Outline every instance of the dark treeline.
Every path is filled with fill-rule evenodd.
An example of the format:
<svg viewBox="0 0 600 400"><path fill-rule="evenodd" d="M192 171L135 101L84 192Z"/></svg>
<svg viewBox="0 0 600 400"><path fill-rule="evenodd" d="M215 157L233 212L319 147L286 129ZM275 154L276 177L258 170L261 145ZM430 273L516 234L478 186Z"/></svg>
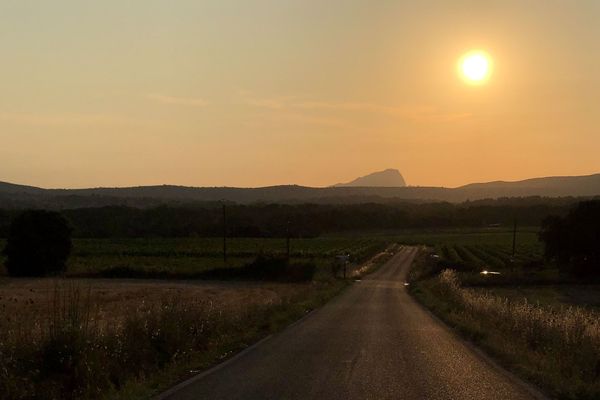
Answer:
<svg viewBox="0 0 600 400"><path fill-rule="evenodd" d="M540 236L545 245L545 255L548 259L557 261L560 270L576 276L600 278L600 200L581 202L564 217L556 216L550 216L543 221L541 234Z"/></svg>
<svg viewBox="0 0 600 400"><path fill-rule="evenodd" d="M227 235L239 237L284 237L288 232L295 237L313 237L324 233L360 230L427 229L465 227L511 226L516 218L520 226L538 226L549 215L565 216L575 203L576 199L523 198L513 199L485 200L458 204L444 203L404 203L382 204L328 205L307 204L299 205L271 204L265 205L248 205L226 204ZM73 227L73 236L82 238L219 236L223 234L223 212L220 204L213 203L194 206L161 206L143 209L123 206L112 206L93 208L66 209L61 211ZM0 236L6 237L9 223L20 212L15 210L0 210Z"/></svg>

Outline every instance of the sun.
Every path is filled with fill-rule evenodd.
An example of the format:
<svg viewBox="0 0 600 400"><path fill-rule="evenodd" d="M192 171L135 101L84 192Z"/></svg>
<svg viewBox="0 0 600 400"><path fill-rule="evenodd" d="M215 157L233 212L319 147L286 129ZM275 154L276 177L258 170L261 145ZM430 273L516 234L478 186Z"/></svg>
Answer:
<svg viewBox="0 0 600 400"><path fill-rule="evenodd" d="M467 83L477 85L485 83L488 80L491 73L492 65L491 59L489 55L483 51L479 50L473 50L461 57L458 65L460 74Z"/></svg>

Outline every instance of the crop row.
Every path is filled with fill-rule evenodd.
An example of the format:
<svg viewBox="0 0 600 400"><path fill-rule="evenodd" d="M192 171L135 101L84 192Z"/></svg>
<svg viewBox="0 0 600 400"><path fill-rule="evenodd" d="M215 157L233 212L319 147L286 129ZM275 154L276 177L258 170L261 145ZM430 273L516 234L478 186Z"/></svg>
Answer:
<svg viewBox="0 0 600 400"><path fill-rule="evenodd" d="M458 269L476 270L481 269L503 269L526 266L538 261L542 258L540 253L526 248L520 247L513 257L511 249L490 244L477 245L443 244L436 246L436 251L440 256L444 262L450 266L454 265Z"/></svg>
<svg viewBox="0 0 600 400"><path fill-rule="evenodd" d="M129 257L215 257L223 255L223 239L215 238L187 238L183 239L102 239L74 240L74 255L80 257L116 256ZM358 256L385 245L387 241L379 239L345 238L330 238L298 239L292 238L290 242L290 252L292 257L331 257L340 253L347 253ZM230 257L251 257L261 253L287 253L287 244L285 239L258 238L228 238L227 243L227 252Z"/></svg>

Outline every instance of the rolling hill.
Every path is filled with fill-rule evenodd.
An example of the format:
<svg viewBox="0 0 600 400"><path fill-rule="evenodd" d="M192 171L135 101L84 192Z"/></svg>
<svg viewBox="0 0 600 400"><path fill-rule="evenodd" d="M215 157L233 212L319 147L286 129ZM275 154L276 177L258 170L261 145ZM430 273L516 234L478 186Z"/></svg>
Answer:
<svg viewBox="0 0 600 400"><path fill-rule="evenodd" d="M252 188L218 187L190 187L166 185L116 188L64 189L48 189L0 182L0 208L24 208L28 207L57 208L94 207L108 205L125 205L139 207L147 207L162 204L188 204L202 202L215 202L224 201L240 203L273 202L296 203L352 203L405 201L440 201L457 202L490 198L539 196L548 197L588 197L600 195L600 174L584 176L535 178L521 181L509 182L502 181L471 184L454 188L405 186L400 187L337 186L320 188L288 185Z"/></svg>

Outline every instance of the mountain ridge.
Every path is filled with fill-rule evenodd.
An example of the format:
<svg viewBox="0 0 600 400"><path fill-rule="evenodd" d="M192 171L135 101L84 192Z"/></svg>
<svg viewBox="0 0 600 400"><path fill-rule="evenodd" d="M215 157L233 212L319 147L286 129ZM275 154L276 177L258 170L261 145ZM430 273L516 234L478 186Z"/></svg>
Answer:
<svg viewBox="0 0 600 400"><path fill-rule="evenodd" d="M339 183L332 186L334 187L406 187L406 182L399 170L390 168L382 171L374 172L364 176L359 177L347 183Z"/></svg>
<svg viewBox="0 0 600 400"><path fill-rule="evenodd" d="M533 178L517 181L497 181L469 184L453 188L418 186L388 187L362 187L356 186L310 187L295 185L282 185L252 188L226 187L195 187L171 185L162 185L127 187L72 189L48 189L31 186L0 182L0 208L28 208L32 207L47 208L92 207L108 205L123 205L139 207L145 207L163 204L188 204L202 202L216 202L225 201L245 204L254 203L378 203L403 200L408 201L436 201L459 202L492 198L541 196L542 197L591 197L600 195L600 174L578 176L560 176Z"/></svg>

